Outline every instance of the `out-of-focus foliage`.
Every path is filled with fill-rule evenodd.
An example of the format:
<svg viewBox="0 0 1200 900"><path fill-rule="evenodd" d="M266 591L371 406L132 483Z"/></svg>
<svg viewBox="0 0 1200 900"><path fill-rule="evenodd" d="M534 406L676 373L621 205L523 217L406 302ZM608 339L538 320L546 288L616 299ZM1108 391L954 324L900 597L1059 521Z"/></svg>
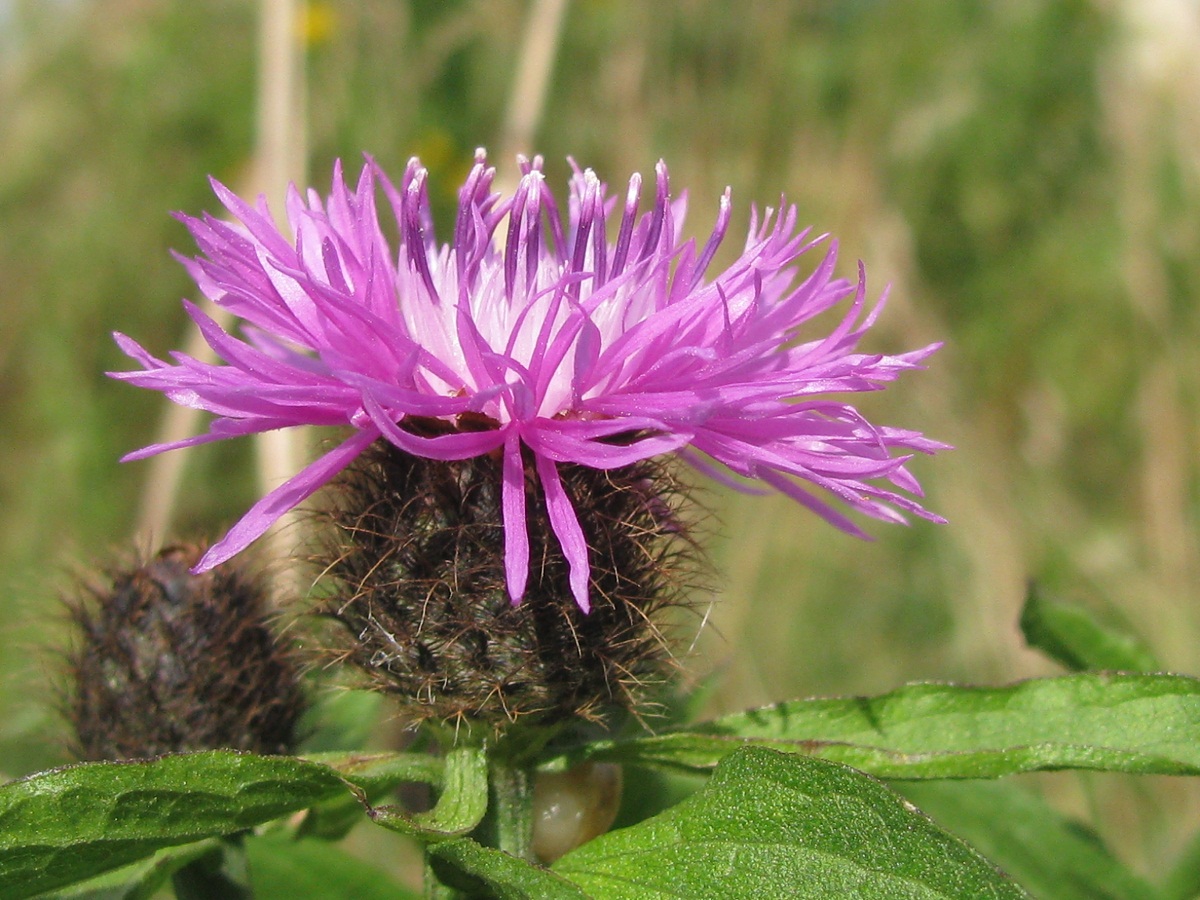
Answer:
<svg viewBox="0 0 1200 900"><path fill-rule="evenodd" d="M721 586L692 668L726 667L715 703L722 711L803 694L884 690L905 679L1005 679L1049 670L1021 646L1016 624L1028 578L1123 611L1172 669L1200 668L1200 618L1193 610L1200 569L1197 523L1198 275L1200 120L1188 89L1200 76L1200 18L1187 0L909 0L746 0L735 5L691 0L576 0L570 6L537 146L561 184L568 154L614 184L666 157L677 189L688 187L695 231L707 228L724 185L734 185L735 230L745 227L748 204L773 205L783 190L814 226L840 236L846 274L863 257L875 292L894 285L876 350L947 341L928 373L907 378L870 416L956 443L958 452L915 466L950 527L871 528L880 540L863 546L780 500L707 491L718 511L709 530ZM63 760L47 704L55 663L30 653L56 632L58 569L127 540L146 464L118 465L118 456L151 440L161 410L157 398L104 379L104 370L126 366L107 333L132 332L157 354L179 345L186 324L178 300L195 292L167 250L192 251L171 210L214 209L206 174L247 190L254 137L256 5L249 0L28 0L12 3L0 54L0 506L1 611L0 770L13 775ZM527 5L517 0L311 0L306 40L311 182L326 181L332 159L369 151L394 171L414 152L431 168L433 197L447 210L476 145L498 146ZM251 500L250 447L229 442L191 456L180 529L211 534ZM1173 841L1170 822L1196 818L1197 798L1180 790L1133 801L1145 825L1141 851L1153 866Z"/></svg>

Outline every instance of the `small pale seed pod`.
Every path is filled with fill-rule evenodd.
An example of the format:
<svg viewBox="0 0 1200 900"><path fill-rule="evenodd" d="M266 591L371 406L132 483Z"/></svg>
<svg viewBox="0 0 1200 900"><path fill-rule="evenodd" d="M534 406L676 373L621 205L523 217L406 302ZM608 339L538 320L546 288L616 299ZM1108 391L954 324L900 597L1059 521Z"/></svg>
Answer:
<svg viewBox="0 0 1200 900"><path fill-rule="evenodd" d="M620 805L623 779L621 766L605 763L585 763L564 772L539 773L535 781L533 796L533 831L531 847L538 859L548 865L575 848L606 832L614 822Z"/></svg>

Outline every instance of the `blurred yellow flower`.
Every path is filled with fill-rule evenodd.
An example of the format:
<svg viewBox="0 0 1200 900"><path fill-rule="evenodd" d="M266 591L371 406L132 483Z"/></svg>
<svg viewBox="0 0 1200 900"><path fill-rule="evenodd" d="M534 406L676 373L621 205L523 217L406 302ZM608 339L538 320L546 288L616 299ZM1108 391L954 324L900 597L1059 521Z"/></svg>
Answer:
<svg viewBox="0 0 1200 900"><path fill-rule="evenodd" d="M304 4L297 18L297 36L307 48L329 42L338 26L337 16L333 3L316 0Z"/></svg>

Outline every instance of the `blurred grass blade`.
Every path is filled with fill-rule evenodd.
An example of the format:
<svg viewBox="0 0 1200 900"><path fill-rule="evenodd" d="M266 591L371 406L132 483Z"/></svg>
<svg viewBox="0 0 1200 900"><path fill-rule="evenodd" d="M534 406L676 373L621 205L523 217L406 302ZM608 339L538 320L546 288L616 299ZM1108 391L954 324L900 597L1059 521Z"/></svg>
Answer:
<svg viewBox="0 0 1200 900"><path fill-rule="evenodd" d="M599 837L564 856L553 870L579 884L595 898L724 897L777 897L808 898L848 897L995 900L1027 897L1026 893L966 844L941 829L881 783L861 773L832 763L758 748L744 748L721 762L707 787L679 805L643 823Z"/></svg>
<svg viewBox="0 0 1200 900"><path fill-rule="evenodd" d="M908 782L896 788L942 826L968 842L1040 900L1165 900L1114 856L1097 835L1078 822L1066 818L1032 792L1013 782Z"/></svg>
<svg viewBox="0 0 1200 900"><path fill-rule="evenodd" d="M1200 775L1200 680L1177 675L1079 674L1057 678L1035 679L995 688L916 683L881 696L793 701L725 717L690 728L653 735L597 742L563 754L549 764L575 763L586 759L696 769L710 768L740 747L754 745L831 759L886 778L989 778L1030 771L1072 768L1143 774Z"/></svg>
<svg viewBox="0 0 1200 900"><path fill-rule="evenodd" d="M167 756L155 760L80 764L35 775L0 787L0 900L15 900L74 883L147 856L164 847L184 844L214 836L232 834L332 797L349 789L336 772L324 766L295 758L254 756L227 750Z"/></svg>
<svg viewBox="0 0 1200 900"><path fill-rule="evenodd" d="M367 745L384 703L383 694L365 690L324 691L306 713L299 730L310 736L302 744L301 751L306 754L340 751L360 751Z"/></svg>
<svg viewBox="0 0 1200 900"><path fill-rule="evenodd" d="M488 800L488 769L486 755L482 748L454 748L446 754L439 798L433 809L426 812L410 814L398 807L388 806L372 808L368 814L377 823L385 827L426 841L441 840L466 834L478 825L486 812Z"/></svg>
<svg viewBox="0 0 1200 900"><path fill-rule="evenodd" d="M1027 643L1072 671L1103 670L1138 672L1156 672L1164 670L1153 654L1136 635L1101 623L1092 613L1082 606L1047 599L1037 584L1030 584L1020 620L1020 627Z"/></svg>

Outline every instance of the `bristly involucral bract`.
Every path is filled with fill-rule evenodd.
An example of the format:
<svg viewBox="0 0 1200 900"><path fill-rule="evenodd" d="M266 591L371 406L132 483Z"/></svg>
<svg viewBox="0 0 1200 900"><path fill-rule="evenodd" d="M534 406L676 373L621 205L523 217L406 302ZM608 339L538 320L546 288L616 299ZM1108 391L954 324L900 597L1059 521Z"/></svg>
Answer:
<svg viewBox="0 0 1200 900"><path fill-rule="evenodd" d="M410 454L446 461L497 453L501 461L507 592L516 603L525 593L530 563L523 445L531 455L552 527L569 564L571 592L585 612L590 606L588 546L558 467L566 462L609 470L675 452L703 471L739 485L760 482L786 494L847 532L862 532L830 499L874 518L904 522L904 511L939 521L916 501L921 487L905 466L913 451L931 453L946 447L916 432L872 424L836 395L875 390L922 363L939 345L895 355L858 353L857 346L882 308L882 299L868 308L863 267L856 283L834 277L837 244L832 240L808 275L798 273L798 259L823 241L798 228L794 205L752 216L743 252L731 265L710 278L707 270L730 225L730 191L722 196L717 221L704 246L680 238L687 200L671 198L666 165L657 164L653 199L642 212L642 178L634 174L623 197L611 197L593 171L574 169L565 217L543 176L541 159L521 160L522 178L511 198L492 192L494 173L480 151L461 191L451 244L435 243L424 167L412 159L397 187L370 158L351 189L336 165L329 197L290 190L285 209L294 240L280 233L262 199L252 207L214 180L214 191L240 224L181 215L204 255L183 261L204 295L243 321L240 337L229 334L192 302L185 308L224 364L211 364L177 353L164 362L121 333L118 345L144 369L114 376L215 415L208 433L140 449L126 460L209 441L298 425L351 426L345 440L257 502L197 566L202 571L232 557L381 438ZM846 299L849 307L830 334L808 336L804 324ZM375 207L379 187L396 219L400 248L390 248Z"/></svg>

